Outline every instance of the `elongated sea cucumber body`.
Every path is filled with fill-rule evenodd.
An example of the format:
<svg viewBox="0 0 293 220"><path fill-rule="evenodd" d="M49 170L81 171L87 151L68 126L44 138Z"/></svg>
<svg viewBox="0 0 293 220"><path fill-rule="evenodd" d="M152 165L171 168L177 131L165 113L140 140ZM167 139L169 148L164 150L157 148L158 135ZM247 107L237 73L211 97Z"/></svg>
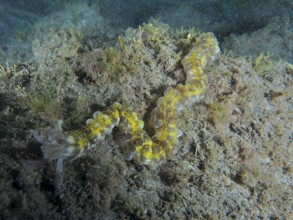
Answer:
<svg viewBox="0 0 293 220"><path fill-rule="evenodd" d="M97 141L102 141L106 135L110 134L115 126L119 126L125 137L123 150L126 160L134 160L136 163L146 165L154 169L166 158L171 156L178 147L179 143L179 138L182 134L181 130L177 128L176 119L184 106L194 102L202 97L202 93L204 92L207 85L207 81L204 69L209 61L213 61L216 56L220 51L217 40L212 33L203 33L198 36L190 51L181 61L186 75L186 80L185 85L179 84L174 88L170 87L164 92L164 96L158 99L156 108L152 111L149 123L156 133L152 138L143 130L144 122L138 118L136 113L128 109L123 108L119 103L114 103L106 112L95 112L92 118L87 120L85 128L83 130L63 132L60 123L54 130L43 132L42 137L43 141L42 150L45 158L51 159L64 158L75 158L80 156L83 152L89 148L94 147Z"/></svg>

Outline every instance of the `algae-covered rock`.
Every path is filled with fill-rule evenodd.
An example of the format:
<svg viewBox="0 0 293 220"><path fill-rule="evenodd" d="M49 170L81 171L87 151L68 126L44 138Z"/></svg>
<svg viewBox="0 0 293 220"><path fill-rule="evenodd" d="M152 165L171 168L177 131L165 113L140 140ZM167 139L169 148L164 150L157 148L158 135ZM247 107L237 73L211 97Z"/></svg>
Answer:
<svg viewBox="0 0 293 220"><path fill-rule="evenodd" d="M292 72L289 64L281 60L273 64L278 67L266 68L261 64L266 64L264 57L257 59L219 55L215 61L204 70L207 80L207 85L202 102L185 106L176 122L183 132L178 152L154 170L126 161L122 153L123 141L123 131L116 129L102 141L82 156L73 160L63 160L62 184L56 183L56 161L44 160L41 149L43 140L39 134L56 125L59 119L64 121L63 131L84 129L86 120L95 112L104 110L116 101L136 112L138 117L145 122L145 129L151 135L153 131L147 123L158 98L164 96L165 90L185 81L186 76L181 61L188 53L198 34L192 30L184 30L176 31L164 24L153 22L126 31L115 42L92 48L85 43L87 38L77 30L51 30L48 36L35 41L32 60L28 63L15 65L2 64L0 68L0 174L1 178L0 189L0 216L7 219L20 218L117 219L224 219L228 218L243 219L273 218L290 219L292 212L292 157Z"/></svg>

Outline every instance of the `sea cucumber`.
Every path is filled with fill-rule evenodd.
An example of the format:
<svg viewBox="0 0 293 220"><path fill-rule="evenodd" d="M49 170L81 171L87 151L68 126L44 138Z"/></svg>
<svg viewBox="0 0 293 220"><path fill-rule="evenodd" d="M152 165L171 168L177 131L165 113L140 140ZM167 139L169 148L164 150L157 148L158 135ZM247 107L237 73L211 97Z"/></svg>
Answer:
<svg viewBox="0 0 293 220"><path fill-rule="evenodd" d="M179 138L182 134L181 130L177 128L176 119L184 106L200 99L207 85L207 79L204 70L208 62L213 61L220 51L217 40L212 33L201 33L196 38L188 54L181 60L186 76L185 85L179 84L174 88L170 87L164 92L164 96L158 99L156 108L151 113L149 124L154 129L155 133L152 138L143 130L144 122L138 118L136 113L129 109L125 109L118 103L114 103L109 109L104 112L95 112L92 118L87 120L86 125L84 129L64 132L62 130L60 121L55 129L43 131L39 139L42 139L42 150L45 158L51 159L64 158L76 158L82 155L85 150L95 146L98 141L102 141L106 135L111 134L114 127L118 125L125 138L123 149L127 161L133 160L138 164L146 165L153 169L160 165L162 161L171 156L177 150L179 143Z"/></svg>

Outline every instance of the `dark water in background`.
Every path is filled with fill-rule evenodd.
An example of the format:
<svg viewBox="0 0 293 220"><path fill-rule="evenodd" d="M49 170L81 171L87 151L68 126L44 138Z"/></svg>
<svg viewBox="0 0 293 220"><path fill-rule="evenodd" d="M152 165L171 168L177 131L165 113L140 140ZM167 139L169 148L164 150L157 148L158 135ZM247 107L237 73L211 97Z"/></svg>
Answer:
<svg viewBox="0 0 293 220"><path fill-rule="evenodd" d="M36 1L26 0L0 0L0 55L9 52L7 56L15 56L18 50L29 51L30 43L35 38L33 27L35 23L59 11L67 11L70 5L83 3L90 7L97 4L101 16L104 17L112 28L126 29L128 27L135 27L140 24L147 22L152 18L163 21L173 27L195 27L203 31L210 31L215 33L220 41L223 38L232 34L239 34L252 32L267 25L272 17L287 15L292 17L293 5L293 0L188 0L110 0L86 0L82 1L66 0L40 0ZM21 60L26 58L25 54L21 57L16 58Z"/></svg>

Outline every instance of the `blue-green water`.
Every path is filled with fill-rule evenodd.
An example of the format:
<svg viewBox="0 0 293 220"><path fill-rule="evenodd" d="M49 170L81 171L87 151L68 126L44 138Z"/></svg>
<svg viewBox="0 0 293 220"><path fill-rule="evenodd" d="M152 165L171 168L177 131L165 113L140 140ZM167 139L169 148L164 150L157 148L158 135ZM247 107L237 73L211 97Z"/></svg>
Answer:
<svg viewBox="0 0 293 220"><path fill-rule="evenodd" d="M149 0L145 1L129 0L111 0L113 1L101 0L97 1L93 0L77 1L61 0L49 1L41 0L37 1L21 0L0 0L0 58L1 62L17 60L18 61L30 60L31 54L31 44L34 39L42 37L40 31L36 26L42 26L47 29L67 28L70 26L83 26L82 32L85 28L89 37L95 37L101 33L111 35L110 38L115 37L129 27L135 27L143 23L147 23L151 19L155 19L166 23L175 28L195 28L205 31L210 31L214 33L222 44L224 38L232 35L247 34L258 30L269 24L274 18L287 17L292 18L293 5L292 0L245 1L241 0L236 1L230 0L217 1L213 0ZM102 18L105 25L99 26ZM99 28L100 33L95 29Z"/></svg>

